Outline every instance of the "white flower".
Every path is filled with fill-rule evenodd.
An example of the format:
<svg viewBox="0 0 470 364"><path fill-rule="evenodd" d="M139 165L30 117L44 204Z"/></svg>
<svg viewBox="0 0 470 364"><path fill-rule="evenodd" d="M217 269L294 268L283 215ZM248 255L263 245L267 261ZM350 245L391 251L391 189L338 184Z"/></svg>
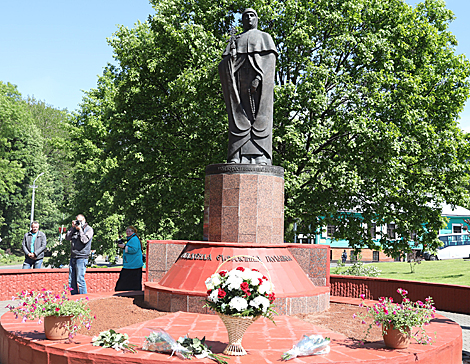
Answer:
<svg viewBox="0 0 470 364"><path fill-rule="evenodd" d="M221 281L220 276L217 272L210 277L206 279L205 284L208 290L213 290L216 286L220 285Z"/></svg>
<svg viewBox="0 0 470 364"><path fill-rule="evenodd" d="M240 286L243 282L243 278L237 275L230 275L226 281L224 285L229 290L233 290L240 289Z"/></svg>
<svg viewBox="0 0 470 364"><path fill-rule="evenodd" d="M208 297L208 300L213 302L217 303L219 299L218 298L218 289L214 289Z"/></svg>
<svg viewBox="0 0 470 364"><path fill-rule="evenodd" d="M229 271L226 276L229 278L232 277L237 277L242 278L243 273L242 271L237 269L232 269L234 270Z"/></svg>
<svg viewBox="0 0 470 364"><path fill-rule="evenodd" d="M270 292L271 292L271 283L268 281L264 280L262 284L258 287L258 291L260 294L264 294Z"/></svg>
<svg viewBox="0 0 470 364"><path fill-rule="evenodd" d="M116 343L111 347L117 351L123 350L122 349L122 343Z"/></svg>
<svg viewBox="0 0 470 364"><path fill-rule="evenodd" d="M261 306L262 306L263 313L264 312L266 312L270 305L269 299L266 299L268 298L261 296L259 296L250 302L250 305L255 307L258 308Z"/></svg>
<svg viewBox="0 0 470 364"><path fill-rule="evenodd" d="M247 309L248 305L247 301L241 297L237 297L239 296L232 298L229 304L230 308L235 310L239 312L242 312Z"/></svg>
<svg viewBox="0 0 470 364"><path fill-rule="evenodd" d="M244 280L249 280L251 284L255 286L259 285L259 278L260 280L263 276L260 272L251 270L252 269L246 269L242 276Z"/></svg>

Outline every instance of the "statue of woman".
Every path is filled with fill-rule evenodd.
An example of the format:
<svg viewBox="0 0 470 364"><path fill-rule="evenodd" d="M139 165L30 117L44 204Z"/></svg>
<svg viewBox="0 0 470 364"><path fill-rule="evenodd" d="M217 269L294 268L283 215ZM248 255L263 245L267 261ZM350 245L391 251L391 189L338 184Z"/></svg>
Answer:
<svg viewBox="0 0 470 364"><path fill-rule="evenodd" d="M255 10L248 8L242 13L242 20L244 32L231 37L219 66L219 71L229 122L229 134L228 163L243 163L267 165L272 165L272 137L274 80L275 64L278 53L270 34L257 30L258 18Z"/></svg>

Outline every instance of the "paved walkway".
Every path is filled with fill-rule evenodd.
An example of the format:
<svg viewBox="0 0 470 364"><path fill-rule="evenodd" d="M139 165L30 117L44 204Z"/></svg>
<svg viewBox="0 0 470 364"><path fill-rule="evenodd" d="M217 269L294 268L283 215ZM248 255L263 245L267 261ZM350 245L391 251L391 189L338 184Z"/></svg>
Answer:
<svg viewBox="0 0 470 364"><path fill-rule="evenodd" d="M470 315L455 313L443 311L436 311L437 313L446 317L459 324L462 328L463 348L462 356L463 360L463 364L470 364Z"/></svg>

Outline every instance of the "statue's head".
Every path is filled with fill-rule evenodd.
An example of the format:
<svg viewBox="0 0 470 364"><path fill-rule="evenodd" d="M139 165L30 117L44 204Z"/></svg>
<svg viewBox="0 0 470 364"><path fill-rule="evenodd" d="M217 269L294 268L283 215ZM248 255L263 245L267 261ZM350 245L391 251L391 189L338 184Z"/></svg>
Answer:
<svg viewBox="0 0 470 364"><path fill-rule="evenodd" d="M246 31L252 29L256 29L258 24L258 17L257 13L254 9L250 8L247 8L242 14L242 22L244 31Z"/></svg>

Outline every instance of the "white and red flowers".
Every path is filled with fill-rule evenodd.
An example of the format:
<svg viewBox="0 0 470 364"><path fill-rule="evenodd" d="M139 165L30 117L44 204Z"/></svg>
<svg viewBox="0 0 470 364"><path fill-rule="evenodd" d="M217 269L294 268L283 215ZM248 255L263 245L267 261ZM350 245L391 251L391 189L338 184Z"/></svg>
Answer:
<svg viewBox="0 0 470 364"><path fill-rule="evenodd" d="M272 307L275 297L272 286L267 277L255 269L238 267L230 271L224 270L214 274L205 281L208 296L206 300L207 306L217 312L228 315L245 316L256 316L261 315L272 319L273 310Z"/></svg>

